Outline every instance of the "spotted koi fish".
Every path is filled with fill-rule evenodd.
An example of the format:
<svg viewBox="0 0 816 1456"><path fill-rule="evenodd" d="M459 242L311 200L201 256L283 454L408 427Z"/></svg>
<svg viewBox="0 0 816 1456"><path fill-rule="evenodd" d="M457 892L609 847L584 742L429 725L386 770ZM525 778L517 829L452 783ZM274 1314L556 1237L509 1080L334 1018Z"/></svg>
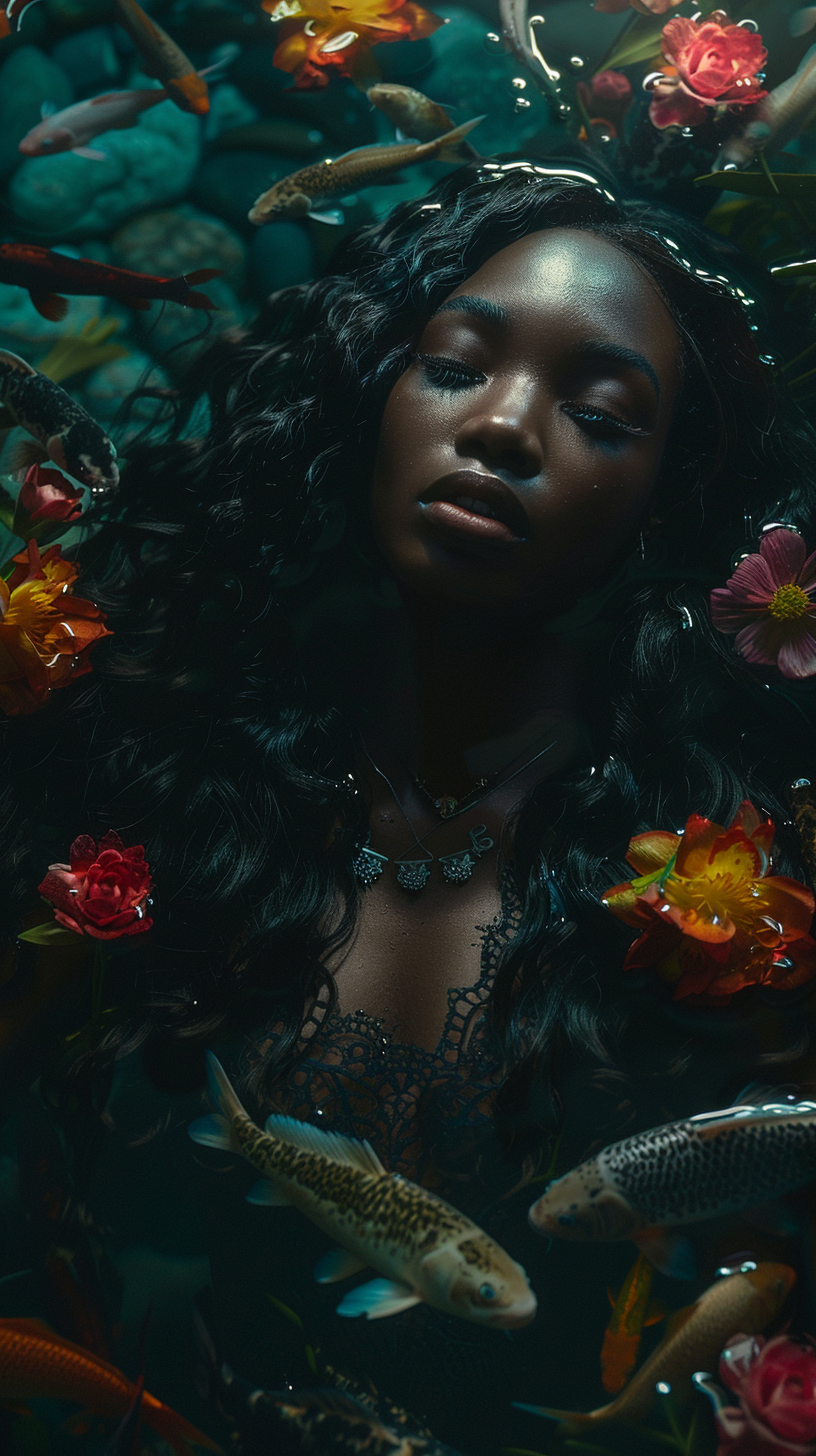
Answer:
<svg viewBox="0 0 816 1456"><path fill-rule="evenodd" d="M280 180L256 199L248 215L249 222L259 225L284 217L321 216L314 211L324 199L341 196L382 180L393 172L409 164L433 160L459 160L458 150L466 135L484 118L479 116L427 142L405 141L387 145L366 146L352 150L333 160L311 164Z"/></svg>
<svg viewBox="0 0 816 1456"><path fill-rule="evenodd" d="M217 1058L208 1054L208 1083L219 1114L194 1122L188 1130L194 1141L242 1154L264 1177L248 1196L251 1203L295 1206L342 1247L321 1259L315 1269L316 1280L326 1284L372 1267L381 1277L352 1290L336 1309L341 1316L380 1318L424 1302L445 1313L501 1329L524 1326L532 1320L538 1305L523 1269L478 1226L446 1202L399 1175L387 1173L370 1144L323 1131L291 1117L271 1115L262 1131L248 1117Z"/></svg>
<svg viewBox="0 0 816 1456"><path fill-rule="evenodd" d="M612 1315L604 1336L601 1354L601 1375L604 1389L612 1395L623 1388L636 1364L643 1328L657 1323L665 1316L663 1308L650 1299L654 1268L643 1254L639 1254L623 1283L616 1300L609 1292L610 1301L613 1306Z"/></svg>
<svg viewBox="0 0 816 1456"><path fill-rule="evenodd" d="M0 351L0 429L18 425L36 439L53 462L98 495L114 489L119 479L115 448L99 424L63 389L12 352Z"/></svg>
<svg viewBox="0 0 816 1456"><path fill-rule="evenodd" d="M674 1226L685 1225L771 1201L816 1179L816 1101L794 1103L769 1101L705 1113L638 1134L610 1146L550 1184L528 1214L533 1227L546 1236L577 1240L615 1241L631 1238L659 1270L690 1278L694 1271L684 1267L683 1243L664 1231Z"/></svg>
<svg viewBox="0 0 816 1456"><path fill-rule="evenodd" d="M761 1263L752 1268L740 1270L716 1281L696 1302L674 1316L663 1340L622 1392L613 1401L590 1412L578 1412L514 1402L517 1408L557 1421L565 1432L574 1434L594 1426L618 1422L636 1424L648 1416L659 1389L682 1397L691 1391L691 1376L698 1370L715 1368L720 1352L735 1330L757 1335L765 1331L779 1315L796 1279L795 1271L785 1264Z"/></svg>

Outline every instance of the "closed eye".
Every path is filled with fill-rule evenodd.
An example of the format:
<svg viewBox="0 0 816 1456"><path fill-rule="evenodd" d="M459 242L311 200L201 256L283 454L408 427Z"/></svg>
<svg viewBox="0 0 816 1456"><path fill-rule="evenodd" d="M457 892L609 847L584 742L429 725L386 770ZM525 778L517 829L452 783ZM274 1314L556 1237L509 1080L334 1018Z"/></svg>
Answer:
<svg viewBox="0 0 816 1456"><path fill-rule="evenodd" d="M572 418L577 420L589 433L610 440L619 439L625 435L641 437L646 436L648 432L607 411L588 405L573 401L565 401L562 405L562 410Z"/></svg>
<svg viewBox="0 0 816 1456"><path fill-rule="evenodd" d="M487 382L487 376L460 361L441 356L434 356L417 353L415 357L422 367L427 379L438 388L452 390L473 387Z"/></svg>

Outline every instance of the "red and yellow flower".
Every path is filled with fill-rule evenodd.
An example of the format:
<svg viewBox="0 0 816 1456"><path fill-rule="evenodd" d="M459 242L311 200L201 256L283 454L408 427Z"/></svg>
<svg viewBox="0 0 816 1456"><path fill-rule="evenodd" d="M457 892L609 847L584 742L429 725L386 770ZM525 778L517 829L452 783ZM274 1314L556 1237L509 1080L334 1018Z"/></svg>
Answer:
<svg viewBox="0 0 816 1456"><path fill-rule="evenodd" d="M635 836L626 857L638 876L608 890L602 900L615 915L641 932L627 954L623 969L655 968L662 979L674 987L674 999L694 996L720 1003L751 984L789 990L816 976L816 944L809 934L814 912L814 897L809 888L791 878L768 875L774 830L771 820L761 820L752 804L745 800L727 828L695 814L689 817L682 835L658 830Z"/></svg>
<svg viewBox="0 0 816 1456"><path fill-rule="evenodd" d="M29 714L45 704L52 689L64 686L92 670L87 654L96 641L111 634L105 626L105 616L95 604L69 594L79 572L74 562L63 560L60 546L54 545L41 555L33 539L25 551L14 557L14 571L7 581L0 578L0 708L8 715Z"/></svg>
<svg viewBox="0 0 816 1456"><path fill-rule="evenodd" d="M275 66L294 75L296 89L316 89L326 86L331 70L350 78L363 90L380 76L379 68L371 53L374 44L423 38L430 35L445 22L413 0L326 0L262 0L262 5L281 26L282 38L273 56Z"/></svg>

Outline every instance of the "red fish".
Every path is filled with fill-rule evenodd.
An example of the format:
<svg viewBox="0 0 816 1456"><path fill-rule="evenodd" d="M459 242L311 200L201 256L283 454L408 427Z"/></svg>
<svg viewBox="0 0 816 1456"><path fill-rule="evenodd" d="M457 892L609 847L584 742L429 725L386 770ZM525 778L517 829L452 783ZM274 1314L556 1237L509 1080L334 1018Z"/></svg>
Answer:
<svg viewBox="0 0 816 1456"><path fill-rule="evenodd" d="M0 1319L0 1401L9 1403L41 1398L78 1402L94 1415L120 1420L133 1410L139 1392L137 1386L118 1369L79 1346L61 1338L36 1319ZM191 1444L219 1454L221 1448L210 1438L142 1388L139 1406L142 1420L162 1437L177 1456L189 1456Z"/></svg>
<svg viewBox="0 0 816 1456"><path fill-rule="evenodd" d="M221 274L218 269L201 269L183 277L165 278L136 272L84 259L74 259L33 244L0 244L0 282L26 288L37 311L52 322L64 318L68 304L61 294L104 296L116 299L134 308L147 309L151 299L168 300L193 308L212 309L216 307L205 294L194 291L189 285L205 282Z"/></svg>
<svg viewBox="0 0 816 1456"><path fill-rule="evenodd" d="M116 18L128 34L140 53L145 70L164 86L170 99L182 110L198 115L205 115L209 109L209 98L207 85L182 50L160 26L148 16L136 0L115 0Z"/></svg>
<svg viewBox="0 0 816 1456"><path fill-rule="evenodd" d="M616 1301L609 1296L614 1309L604 1337L601 1355L602 1384L607 1392L615 1394L623 1388L636 1363L643 1327L656 1323L664 1317L664 1310L649 1299L654 1270L643 1254L639 1254L622 1285Z"/></svg>

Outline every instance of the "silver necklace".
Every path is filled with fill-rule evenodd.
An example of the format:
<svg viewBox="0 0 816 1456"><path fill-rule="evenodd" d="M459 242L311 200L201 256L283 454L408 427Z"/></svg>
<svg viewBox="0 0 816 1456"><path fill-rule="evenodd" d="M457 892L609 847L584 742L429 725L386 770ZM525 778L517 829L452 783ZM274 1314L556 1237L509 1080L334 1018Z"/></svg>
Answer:
<svg viewBox="0 0 816 1456"><path fill-rule="evenodd" d="M364 746L366 756L377 774L383 779L408 826L418 849L426 849L421 858L399 857L393 861L400 886L415 893L421 891L428 882L435 857L427 849L425 841L445 823L475 808L552 749L557 740L553 740L494 786L486 790L478 799L450 812L420 838L417 833L405 808L388 777L374 761ZM469 831L470 848L436 857L446 883L459 884L466 882L472 875L477 859L494 847L494 841L488 834L486 825L482 823ZM358 879L366 889L379 880L390 858L371 848L371 833L353 861L352 867Z"/></svg>

